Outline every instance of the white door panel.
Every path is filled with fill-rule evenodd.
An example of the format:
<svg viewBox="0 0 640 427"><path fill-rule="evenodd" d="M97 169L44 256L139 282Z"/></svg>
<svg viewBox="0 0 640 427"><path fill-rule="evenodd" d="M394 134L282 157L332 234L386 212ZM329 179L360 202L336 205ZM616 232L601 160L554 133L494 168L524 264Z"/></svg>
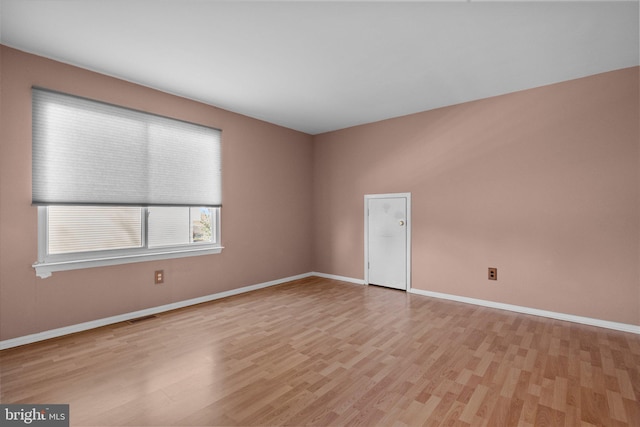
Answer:
<svg viewBox="0 0 640 427"><path fill-rule="evenodd" d="M407 289L407 232L408 228L407 209L407 197L389 197L387 198L369 198L367 206L368 210L367 226L368 254L368 283L385 286L397 289Z"/></svg>

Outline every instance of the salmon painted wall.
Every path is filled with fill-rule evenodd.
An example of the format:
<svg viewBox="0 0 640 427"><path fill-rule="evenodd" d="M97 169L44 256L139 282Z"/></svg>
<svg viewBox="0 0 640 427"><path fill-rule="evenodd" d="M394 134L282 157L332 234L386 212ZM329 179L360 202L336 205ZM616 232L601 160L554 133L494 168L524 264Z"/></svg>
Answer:
<svg viewBox="0 0 640 427"><path fill-rule="evenodd" d="M640 325L640 170L638 84L638 67L314 136L308 135L99 74L0 46L0 341L21 336L313 271L363 279L363 195L406 191L413 193L413 288ZM223 254L54 273L49 279L39 279L31 266L37 257L36 208L31 206L31 127L30 87L36 85L223 129ZM160 286L153 285L152 272L164 268L167 282ZM486 267L498 267L499 281L486 281Z"/></svg>
<svg viewBox="0 0 640 427"><path fill-rule="evenodd" d="M640 325L640 227L639 77L636 67L332 132L314 137L315 271L363 280L364 244L363 198L364 194L412 192L412 284L413 288L631 324ZM487 281L487 267L498 267L498 281Z"/></svg>
<svg viewBox="0 0 640 427"><path fill-rule="evenodd" d="M309 272L312 268L311 177L313 146L311 136L202 104L2 46L0 54L0 341L12 338L134 311ZM39 86L223 129L223 183L222 242L225 248L221 254L55 273L48 279L37 278L31 265L37 260L37 209L31 205L31 89L33 85ZM165 269L165 285L152 284L155 269Z"/></svg>

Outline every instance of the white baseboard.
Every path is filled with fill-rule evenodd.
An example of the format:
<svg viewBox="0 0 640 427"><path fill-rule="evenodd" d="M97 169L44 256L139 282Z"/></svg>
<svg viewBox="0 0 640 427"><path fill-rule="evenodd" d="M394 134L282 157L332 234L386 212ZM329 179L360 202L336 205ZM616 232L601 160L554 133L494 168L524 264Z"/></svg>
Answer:
<svg viewBox="0 0 640 427"><path fill-rule="evenodd" d="M343 281L356 284L363 285L367 283L362 279L356 279L348 277L336 275L322 273L316 272L312 272L311 275L314 276L335 280Z"/></svg>
<svg viewBox="0 0 640 427"><path fill-rule="evenodd" d="M574 315L508 304L454 295L422 290L413 288L409 288L407 292L420 295L466 303L475 305L533 315L543 317L566 321L609 329L632 333L640 335L640 326ZM310 275L364 285L367 283L364 280L315 272Z"/></svg>
<svg viewBox="0 0 640 427"><path fill-rule="evenodd" d="M6 340L0 341L0 350L7 349L96 328L137 318L160 313L219 299L313 276L342 281L362 285L366 284L364 280L335 275L316 272L311 272L253 285L209 295L150 308L60 328ZM597 319L501 303L411 288L408 292L420 295L516 312L578 323L631 333L640 334L640 326Z"/></svg>
<svg viewBox="0 0 640 427"><path fill-rule="evenodd" d="M423 290L412 288L408 292L425 296L449 300L487 307L544 317L576 323L633 333L640 334L640 326L603 320L568 314L514 305L466 297Z"/></svg>
<svg viewBox="0 0 640 427"><path fill-rule="evenodd" d="M150 308L78 324L50 330L28 335L11 339L0 341L0 350L16 347L66 335L84 331L137 318L160 313L215 300L272 286L312 276L314 273L306 273L289 277L244 287L209 295Z"/></svg>

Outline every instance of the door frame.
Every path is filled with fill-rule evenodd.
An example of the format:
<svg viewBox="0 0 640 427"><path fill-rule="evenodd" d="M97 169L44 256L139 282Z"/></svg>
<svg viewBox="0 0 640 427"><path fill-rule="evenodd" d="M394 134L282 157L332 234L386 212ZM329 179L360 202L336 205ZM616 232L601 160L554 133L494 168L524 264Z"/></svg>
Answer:
<svg viewBox="0 0 640 427"><path fill-rule="evenodd" d="M411 209L411 192L405 193L370 194L364 196L364 272L365 284L369 286L369 270L368 266L369 262L369 251L368 247L369 241L368 237L369 225L368 204L370 199L401 198L406 198L406 231L407 235L406 242L406 291L409 292L411 288L411 236L412 232Z"/></svg>

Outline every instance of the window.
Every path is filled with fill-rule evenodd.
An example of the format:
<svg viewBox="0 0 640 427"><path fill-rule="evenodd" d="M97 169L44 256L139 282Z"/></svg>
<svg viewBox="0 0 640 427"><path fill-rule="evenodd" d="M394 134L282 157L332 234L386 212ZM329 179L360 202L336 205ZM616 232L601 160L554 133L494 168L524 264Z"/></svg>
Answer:
<svg viewBox="0 0 640 427"><path fill-rule="evenodd" d="M220 253L222 248L219 243L220 208L203 207L158 207L80 206L52 206L39 206L39 262L34 265L39 276L46 277L56 271L150 260Z"/></svg>
<svg viewBox="0 0 640 427"><path fill-rule="evenodd" d="M150 260L218 253L223 249L220 242L221 179L220 166L220 130L46 90L33 88L33 176L32 203L38 206L38 262L33 265L38 276L45 277L56 271Z"/></svg>

